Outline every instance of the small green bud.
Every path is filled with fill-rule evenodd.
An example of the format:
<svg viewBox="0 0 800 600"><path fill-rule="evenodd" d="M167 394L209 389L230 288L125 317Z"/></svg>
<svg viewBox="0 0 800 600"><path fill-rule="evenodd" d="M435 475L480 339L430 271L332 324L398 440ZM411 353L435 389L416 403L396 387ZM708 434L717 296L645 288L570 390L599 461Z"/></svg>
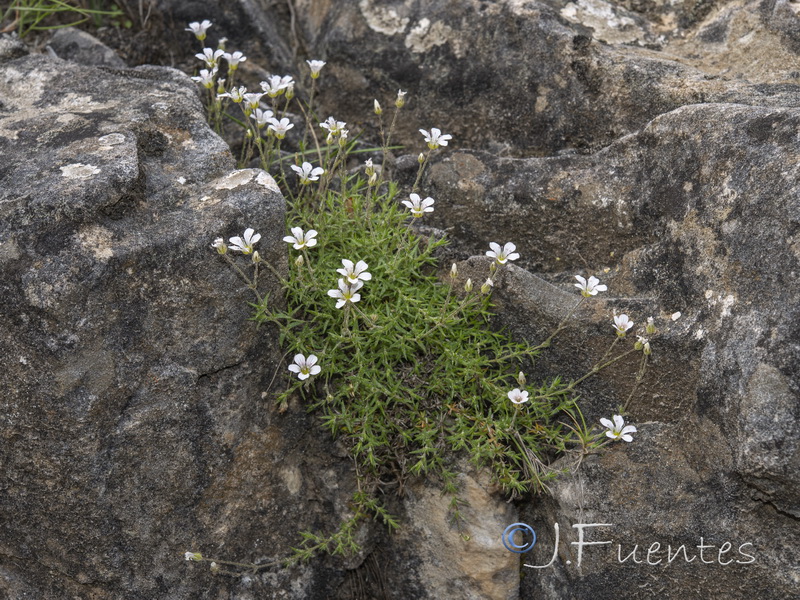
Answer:
<svg viewBox="0 0 800 600"><path fill-rule="evenodd" d="M398 93L395 103L395 105L398 109L403 107L405 103L405 95L408 93L401 90L399 90Z"/></svg>
<svg viewBox="0 0 800 600"><path fill-rule="evenodd" d="M185 552L185 560L190 561L199 562L203 560L203 557L201 553L197 552L196 553L190 552Z"/></svg>
<svg viewBox="0 0 800 600"><path fill-rule="evenodd" d="M651 335L652 335L656 332L656 328L654 324L654 320L653 317L649 317L646 324L645 330L646 334Z"/></svg>
<svg viewBox="0 0 800 600"><path fill-rule="evenodd" d="M370 186L374 186L377 181L377 173L373 171L373 173L369 176L369 180L368 182Z"/></svg>
<svg viewBox="0 0 800 600"><path fill-rule="evenodd" d="M294 84L291 84L286 88L285 93L286 99L289 100L293 99L293 98L295 94L294 88Z"/></svg>
<svg viewBox="0 0 800 600"><path fill-rule="evenodd" d="M471 278L468 278L465 284L464 288L467 293L471 292L473 288L473 284Z"/></svg>
<svg viewBox="0 0 800 600"><path fill-rule="evenodd" d="M252 255L252 260L253 264L257 264L261 262L262 262L260 255L258 251L254 251Z"/></svg>
<svg viewBox="0 0 800 600"><path fill-rule="evenodd" d="M458 268L456 263L453 263L450 271L450 275L451 279L455 280L458 276Z"/></svg>
<svg viewBox="0 0 800 600"><path fill-rule="evenodd" d="M488 278L485 283L481 286L481 293L485 295L488 295L491 291L493 287L493 282L491 278Z"/></svg>
<svg viewBox="0 0 800 600"><path fill-rule="evenodd" d="M418 157L418 163L422 164L423 163L425 162L425 158L424 153L420 153Z"/></svg>
<svg viewBox="0 0 800 600"><path fill-rule="evenodd" d="M304 262L304 258L302 254L298 255L294 262L295 266L299 268L303 266Z"/></svg>
<svg viewBox="0 0 800 600"><path fill-rule="evenodd" d="M520 387L524 387L526 384L526 379L524 374L521 370L517 377L517 381Z"/></svg>
<svg viewBox="0 0 800 600"><path fill-rule="evenodd" d="M374 99L374 113L379 116L383 113L381 106L377 99Z"/></svg>

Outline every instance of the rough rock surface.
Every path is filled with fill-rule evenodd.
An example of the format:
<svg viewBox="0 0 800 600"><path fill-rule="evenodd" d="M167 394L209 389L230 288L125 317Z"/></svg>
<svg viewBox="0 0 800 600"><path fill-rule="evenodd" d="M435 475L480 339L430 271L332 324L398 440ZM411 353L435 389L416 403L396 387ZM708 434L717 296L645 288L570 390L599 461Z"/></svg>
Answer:
<svg viewBox="0 0 800 600"><path fill-rule="evenodd" d="M205 127L191 84L173 71L147 68L123 75L90 69L116 93L103 95L73 67L35 57L19 59L19 45L1 40L0 111L4 161L0 173L3 356L11 356L2 382L10 393L2 431L2 503L17 517L1 524L3 590L11 597L116 596L136 597L364 597L362 576L382 574L375 597L450 597L454 585L466 597L512 597L529 598L791 598L800 583L794 552L800 543L799 354L797 339L800 89L798 3L785 0L685 2L524 1L318 0L161 3L180 22L213 18L212 40L230 37L229 48L264 48L264 64L252 55L247 70L302 73L305 58L328 60L318 98L324 111L368 131L373 97L389 105L398 87L411 92L397 138L416 154L423 146L417 129L436 126L455 136L422 185L438 202L428 223L453 237L455 258L482 252L489 241L515 241L523 258L497 281L495 296L502 325L539 342L577 299L573 274L597 274L610 292L582 305L570 327L536 366L540 375L580 376L609 344L611 311L628 312L638 324L655 315L660 328L645 385L629 408L638 430L633 444L614 444L553 485L553 496L512 506L470 483L475 523L490 515L474 553L441 522L443 501L422 485L403 503L409 529L388 541L365 529L365 553L346 565L325 560L292 572L272 571L248 580L213 578L200 566L177 564L184 549L257 561L279 557L295 540L298 527L328 532L345 512L352 481L336 452L297 405L282 415L256 402L271 380L276 350L241 325L247 309L231 310L230 289L244 291L231 273L208 261L208 238L240 232L243 217L268 236L261 242L279 259L279 202L255 172L232 191L215 190L232 170L231 156ZM638 361L633 357L580 388L588 421L609 415L628 395ZM519 562L545 566L553 555L555 522L562 526L553 566L535 570L499 558L501 525L520 519L535 526L540 544ZM584 547L579 566L576 523L610 523L587 531L586 540L612 543ZM111 133L125 147L106 163L98 139ZM462 262L464 273L485 271L485 256ZM416 161L398 161L401 178L412 179ZM666 552L684 545L687 553L669 563Z"/></svg>
<svg viewBox="0 0 800 600"><path fill-rule="evenodd" d="M11 599L116 598L323 598L343 577L321 563L314 569L271 571L255 579L213 577L206 566L184 562L184 551L199 551L218 558L258 562L287 556L300 528L317 528L347 511L349 468L299 405L279 415L262 396L270 387L276 368L285 369L270 332L247 323L249 292L209 244L218 235L233 236L249 225L261 232L260 255L280 268L285 262L283 200L270 176L259 170L236 171L228 148L207 126L193 81L179 71L153 67L117 72L81 66L43 56L9 57L0 64L0 299L0 338L2 406L0 413L0 574L0 596ZM262 282L276 299L275 283Z"/></svg>

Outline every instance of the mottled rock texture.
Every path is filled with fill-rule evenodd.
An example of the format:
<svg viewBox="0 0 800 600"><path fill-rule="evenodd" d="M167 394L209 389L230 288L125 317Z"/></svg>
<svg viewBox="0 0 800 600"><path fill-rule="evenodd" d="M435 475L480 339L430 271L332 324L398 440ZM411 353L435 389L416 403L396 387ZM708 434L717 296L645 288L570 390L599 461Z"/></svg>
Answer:
<svg viewBox="0 0 800 600"><path fill-rule="evenodd" d="M248 323L250 292L209 245L216 236L238 236L247 225L261 231L260 254L282 271L286 260L282 198L272 178L260 170L237 171L227 146L207 127L194 83L177 70L153 67L118 72L81 66L40 55L9 58L0 63L0 333L2 357L0 427L0 597L12 599L115 598L324 598L343 576L324 567L269 572L254 580L211 576L207 567L183 561L187 549L222 558L258 561L286 557L301 528L326 528L328 519L349 509L336 495L350 496L349 464L337 459L331 443L297 405L281 416L265 398L278 368L284 368L271 330ZM274 282L263 280L264 289L280 299Z"/></svg>
<svg viewBox="0 0 800 600"><path fill-rule="evenodd" d="M612 311L627 312L639 326L652 314L660 328L645 384L633 398L629 416L639 429L633 444L613 444L552 485L552 496L508 506L477 473L464 474L474 538L466 541L443 522L447 500L419 481L391 507L411 522L393 539L370 527L359 532L366 551L348 562L321 560L292 571L270 571L248 580L211 577L202 566L181 563L183 550L259 562L284 555L301 527L330 532L346 512L353 483L347 464L298 405L279 415L262 398L280 361L268 331L244 327L246 290L207 247L213 236L240 234L245 222L265 234L261 249L281 265L282 203L263 173L234 174L231 155L205 126L193 86L175 70L144 68L120 74L37 57L22 57L19 44L3 38L0 78L0 256L4 363L0 499L13 517L0 522L1 589L9 598L115 597L348 598L793 598L800 583L796 557L800 536L798 259L800 108L797 3L780 0L695 2L331 0L196 2L160 1L165 23L173 22L178 61L198 50L184 22L212 18L210 39L250 53L241 80L272 72L304 74L305 58L328 60L319 89L320 110L373 134L372 99L389 106L398 88L410 91L397 139L415 156L424 146L418 128L438 127L455 137L423 180L423 192L436 198L436 212L424 221L453 238L452 258L483 254L489 241L515 241L523 258L497 281L498 322L531 341L542 340L577 299L573 274L599 275L610 292L582 305L570 326L536 365L538 376L579 377L608 346ZM610 415L628 396L638 362L633 356L580 388L588 421ZM502 559L501 526L520 519L536 527L540 544L520 561ZM609 524L586 531L586 541L611 543L584 547L578 566L577 523ZM417 166L413 158L397 161L397 175L410 187ZM462 261L462 274L486 272L485 256ZM554 563L540 570L553 557L556 521L562 526Z"/></svg>

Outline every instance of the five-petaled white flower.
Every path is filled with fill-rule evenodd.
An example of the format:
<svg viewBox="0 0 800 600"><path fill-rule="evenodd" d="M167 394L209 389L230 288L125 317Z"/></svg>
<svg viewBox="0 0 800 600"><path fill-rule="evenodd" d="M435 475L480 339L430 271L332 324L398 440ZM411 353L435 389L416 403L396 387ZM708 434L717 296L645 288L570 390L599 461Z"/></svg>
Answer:
<svg viewBox="0 0 800 600"><path fill-rule="evenodd" d="M199 71L199 75L191 77L192 80L200 84L204 87L209 89L213 87L214 83L214 78L217 73L217 69L206 70L208 69L203 69Z"/></svg>
<svg viewBox="0 0 800 600"><path fill-rule="evenodd" d="M259 107L260 99L266 94L257 92L251 92L249 93L244 93L243 96L249 109L255 109Z"/></svg>
<svg viewBox="0 0 800 600"><path fill-rule="evenodd" d="M329 290L327 293L330 297L337 299L336 308L341 308L349 302L354 303L360 301L360 294L356 292L363 287L363 282L359 280L352 284L348 284L344 279L338 279L338 289Z"/></svg>
<svg viewBox="0 0 800 600"><path fill-rule="evenodd" d="M253 251L253 245L259 241L262 235L254 232L253 228L249 228L244 231L243 237L232 237L229 241L231 245L229 249L241 252L244 254L251 254Z"/></svg>
<svg viewBox="0 0 800 600"><path fill-rule="evenodd" d="M595 296L599 292L607 291L607 286L599 283L599 281L596 277L592 276L589 277L588 281L580 275L575 276L579 283L573 284L581 290L581 294L585 297Z"/></svg>
<svg viewBox="0 0 800 600"><path fill-rule="evenodd" d="M291 165L291 168L298 174L301 184L308 184L313 181L317 181L321 175L326 171L321 167L313 167L312 163L305 162L301 166Z"/></svg>
<svg viewBox="0 0 800 600"><path fill-rule="evenodd" d="M282 118L279 122L276 118L272 118L268 129L273 131L278 139L284 139L285 136L288 130L294 127L294 124L291 123L288 118Z"/></svg>
<svg viewBox="0 0 800 600"><path fill-rule="evenodd" d="M309 66L311 71L311 75L310 75L312 79L316 79L319 77L321 69L326 63L325 61L317 60L306 60Z"/></svg>
<svg viewBox="0 0 800 600"><path fill-rule="evenodd" d="M237 70L239 63L246 61L247 57L240 51L236 51L232 53L225 52L222 57L228 62L229 68L232 71Z"/></svg>
<svg viewBox="0 0 800 600"><path fill-rule="evenodd" d="M327 130L330 134L334 136L339 135L341 131L345 128L346 122L337 121L334 117L330 116L325 122L320 123L320 127Z"/></svg>
<svg viewBox="0 0 800 600"><path fill-rule="evenodd" d="M195 55L197 59L203 60L208 67L209 68L214 68L217 66L219 58L225 54L223 50L220 49L204 48L202 53L199 53Z"/></svg>
<svg viewBox="0 0 800 600"><path fill-rule="evenodd" d="M423 201L418 194L413 193L409 196L411 200L403 200L402 203L411 210L412 216L416 218L421 217L426 213L434 212L433 204L436 202L430 197L425 198Z"/></svg>
<svg viewBox="0 0 800 600"><path fill-rule="evenodd" d="M610 419L601 418L600 423L607 428L606 436L616 441L622 440L626 442L632 442L633 438L630 434L638 431L636 427L631 425L625 425L623 417L620 415L613 415L613 423Z"/></svg>
<svg viewBox="0 0 800 600"><path fill-rule="evenodd" d="M298 250L315 246L317 243L316 237L318 232L312 229L304 233L301 227L292 227L291 231L293 235L284 237L283 241L293 244L293 248Z"/></svg>
<svg viewBox="0 0 800 600"><path fill-rule="evenodd" d="M274 114L271 110L264 110L260 108L256 108L254 112L249 116L255 120L259 128L262 128L266 125L274 120L273 118Z"/></svg>
<svg viewBox="0 0 800 600"><path fill-rule="evenodd" d="M518 388L516 388L507 393L508 398L515 404L521 404L527 402L529 394L527 391L522 391Z"/></svg>
<svg viewBox="0 0 800 600"><path fill-rule="evenodd" d="M208 20L204 20L201 22L195 22L189 23L189 26L185 30L193 33L199 41L205 40L206 36L206 32L213 24Z"/></svg>
<svg viewBox="0 0 800 600"><path fill-rule="evenodd" d="M342 259L343 268L337 269L337 273L343 275L347 282L351 284L354 284L360 280L367 281L371 279L372 275L367 271L368 265L365 261L360 260L355 264L351 261L346 259Z"/></svg>
<svg viewBox="0 0 800 600"><path fill-rule="evenodd" d="M247 92L246 87L242 86L237 87L233 87L229 92L222 93L217 95L218 98L229 98L235 103L241 103L244 99L245 95Z"/></svg>
<svg viewBox="0 0 800 600"><path fill-rule="evenodd" d="M316 375L321 371L321 367L316 364L318 359L315 355L311 354L307 358L302 354L295 355L293 364L288 366L288 370L297 374L299 380L303 380L308 378L312 375Z"/></svg>
<svg viewBox="0 0 800 600"><path fill-rule="evenodd" d="M616 329L618 337L625 337L626 333L634 324L629 318L627 314L623 314L619 315L614 315L614 323L613 327Z"/></svg>
<svg viewBox="0 0 800 600"><path fill-rule="evenodd" d="M429 148L432 150L442 146L447 146L450 139L452 139L452 136L448 134L442 134L438 128L432 128L430 132L422 129L419 130L424 136Z"/></svg>
<svg viewBox="0 0 800 600"><path fill-rule="evenodd" d="M485 253L487 257L494 258L496 263L503 266L507 261L512 261L518 259L520 255L515 252L516 248L515 244L508 242L501 248L499 244L492 242L489 244L491 249Z"/></svg>
<svg viewBox="0 0 800 600"><path fill-rule="evenodd" d="M273 75L268 78L268 81L262 81L260 84L264 92L271 98L275 98L284 92L284 91L288 86L290 82L293 83L291 76L282 77L277 75Z"/></svg>

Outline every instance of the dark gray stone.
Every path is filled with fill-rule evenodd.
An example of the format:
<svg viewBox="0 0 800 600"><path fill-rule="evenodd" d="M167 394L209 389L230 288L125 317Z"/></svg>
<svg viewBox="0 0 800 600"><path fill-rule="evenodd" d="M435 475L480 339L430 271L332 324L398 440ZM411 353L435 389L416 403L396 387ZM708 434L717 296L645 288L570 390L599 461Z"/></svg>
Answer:
<svg viewBox="0 0 800 600"><path fill-rule="evenodd" d="M250 292L209 245L218 236L240 235L248 225L263 234L257 249L278 271L286 268L283 200L272 178L260 170L236 171L229 149L207 126L194 83L177 70L153 67L116 72L33 55L0 64L0 144L4 161L0 171L0 353L4 358L0 420L0 500L4 514L0 527L0 596L17 599L110 598L324 598L343 576L320 562L312 569L271 569L254 578L213 577L206 566L184 562L184 551L198 551L219 558L253 562L285 558L299 542L298 531L345 515L352 490L348 463L339 461L331 442L295 402L281 414L271 401L286 368L270 328L257 329L248 319ZM279 303L279 287L267 277L261 285Z"/></svg>

